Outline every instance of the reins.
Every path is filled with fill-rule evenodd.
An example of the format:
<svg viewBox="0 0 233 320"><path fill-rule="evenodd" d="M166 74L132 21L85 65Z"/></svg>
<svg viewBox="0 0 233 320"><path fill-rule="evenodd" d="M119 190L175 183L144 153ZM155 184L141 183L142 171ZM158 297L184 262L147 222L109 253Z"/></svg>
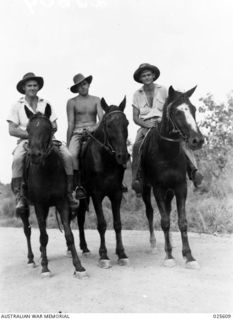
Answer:
<svg viewBox="0 0 233 320"><path fill-rule="evenodd" d="M103 125L104 141L105 142L102 142L94 136L91 132L87 131L86 130L86 134L90 137L97 143L102 147L108 152L112 155L114 155L116 152L109 141L108 138L106 130L106 118L114 113L120 113L124 115L125 116L124 112L123 112L119 110L115 110L108 113L106 113L102 121Z"/></svg>

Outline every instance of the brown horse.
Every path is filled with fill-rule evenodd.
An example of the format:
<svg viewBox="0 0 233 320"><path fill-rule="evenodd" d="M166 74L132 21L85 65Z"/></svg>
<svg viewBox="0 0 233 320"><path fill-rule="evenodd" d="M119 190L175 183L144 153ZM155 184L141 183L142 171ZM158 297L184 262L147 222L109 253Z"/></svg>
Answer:
<svg viewBox="0 0 233 320"><path fill-rule="evenodd" d="M128 260L123 247L121 232L122 226L121 227L120 209L122 197L122 182L126 166L129 156L126 143L128 134L127 126L128 122L124 113L124 109L126 104L126 97L118 107L113 105L109 106L102 97L101 105L105 112L104 116L99 126L93 134L89 134L90 137L81 160L82 180L85 188L92 199L97 217L97 226L100 236L100 250L99 248L100 260L99 265L104 268L109 268L111 265L107 253L107 249L105 243L105 239L106 223L102 206L102 199L106 196L110 199L111 203L114 223L114 227L116 235L116 253L119 259L119 264L123 265L127 264ZM77 213L80 236L80 248L85 253L89 252L86 242L84 232L84 226L86 207L85 200L80 200L80 205Z"/></svg>
<svg viewBox="0 0 233 320"><path fill-rule="evenodd" d="M63 163L57 149L53 145L52 141L53 133L53 129L52 124L49 119L51 114L51 107L47 104L44 115L40 113L33 114L25 105L25 111L29 120L27 128L28 134L28 143L27 162L25 171L26 191L27 197L34 206L37 219L40 231L40 248L41 254L42 276L50 276L50 271L48 268L48 262L46 250L48 239L48 235L46 231L46 222L50 206L55 206L60 216L64 229L66 241L71 251L76 277L82 277L86 276L85 270L81 264L77 254L74 242L74 238L70 227L69 218L70 214L66 192L66 176ZM33 256L30 240L31 233L28 220L29 210L21 214L24 225L25 234L27 238L28 248L28 265L34 265Z"/></svg>
<svg viewBox="0 0 233 320"><path fill-rule="evenodd" d="M147 217L149 224L151 247L155 247L155 240L153 224L153 209L151 203L151 187L153 190L154 196L156 200L161 217L161 225L165 238L165 249L166 253L165 266L171 266L175 265L175 261L172 255L172 248L169 235L170 223L171 202L175 195L176 199L178 216L178 223L181 235L183 246L182 253L187 262L186 266L192 268L199 267L192 255L188 240L185 205L187 194L186 169L186 161L184 152L181 146L181 142L185 141L191 149L200 149L204 141L203 137L198 128L195 118L195 114L196 108L192 104L189 99L196 87L184 93L179 92L170 87L168 97L163 110L162 120L159 126L150 130L144 143L142 150L143 193L143 199L145 204Z"/></svg>

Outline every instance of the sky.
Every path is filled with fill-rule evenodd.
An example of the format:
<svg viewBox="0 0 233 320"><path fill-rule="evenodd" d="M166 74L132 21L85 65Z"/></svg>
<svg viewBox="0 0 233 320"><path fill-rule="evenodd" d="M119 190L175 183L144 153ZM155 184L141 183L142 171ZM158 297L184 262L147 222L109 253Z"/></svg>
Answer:
<svg viewBox="0 0 233 320"><path fill-rule="evenodd" d="M6 119L11 107L21 96L16 89L17 82L29 71L44 78L45 85L38 95L50 101L58 116L58 132L56 137L65 141L67 127L66 108L66 101L75 95L69 91L74 74L82 73L86 76L93 75L93 81L90 88L90 94L105 98L107 103L119 105L125 94L127 98L126 114L130 122L129 137L133 142L138 127L133 124L131 103L133 93L141 86L133 80L133 74L140 64L146 62L156 65L162 73L157 82L167 87L171 85L176 89L185 91L196 85L198 86L191 100L198 107L200 98L211 92L217 101L224 101L233 88L233 4L232 0L67 0L0 0L0 72L1 99L0 118L0 142L2 149L0 167L0 181L9 184L11 177L12 152L18 139L9 136Z"/></svg>

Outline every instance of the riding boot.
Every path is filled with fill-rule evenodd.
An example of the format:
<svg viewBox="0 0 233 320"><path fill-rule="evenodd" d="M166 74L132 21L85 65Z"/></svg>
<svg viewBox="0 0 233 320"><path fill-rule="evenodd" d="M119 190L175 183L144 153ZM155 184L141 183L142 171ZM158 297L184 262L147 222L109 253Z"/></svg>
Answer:
<svg viewBox="0 0 233 320"><path fill-rule="evenodd" d="M76 199L79 200L87 198L87 193L85 189L81 184L81 174L80 170L76 170L74 171L75 181L75 187L76 185L75 191L76 195Z"/></svg>
<svg viewBox="0 0 233 320"><path fill-rule="evenodd" d="M141 163L141 158L140 147L141 143L135 143L133 147L132 167L132 184L131 186L134 191L135 191L137 196L140 197L142 192L142 187L141 170L141 166L140 161Z"/></svg>
<svg viewBox="0 0 233 320"><path fill-rule="evenodd" d="M12 181L12 190L15 195L16 199L16 211L17 215L22 211L26 209L27 208L27 204L23 191L23 178L19 177L20 178L13 178Z"/></svg>
<svg viewBox="0 0 233 320"><path fill-rule="evenodd" d="M203 176L194 165L190 159L186 156L187 169L187 173L189 177L190 180L192 180L195 187L196 188L197 188L201 185L203 178Z"/></svg>
<svg viewBox="0 0 233 320"><path fill-rule="evenodd" d="M78 207L78 203L73 196L73 175L67 175L67 196L69 203L70 209L73 210L77 209Z"/></svg>
<svg viewBox="0 0 233 320"><path fill-rule="evenodd" d="M128 189L127 184L126 186L123 182L122 185L122 191L123 193L127 193L128 191Z"/></svg>

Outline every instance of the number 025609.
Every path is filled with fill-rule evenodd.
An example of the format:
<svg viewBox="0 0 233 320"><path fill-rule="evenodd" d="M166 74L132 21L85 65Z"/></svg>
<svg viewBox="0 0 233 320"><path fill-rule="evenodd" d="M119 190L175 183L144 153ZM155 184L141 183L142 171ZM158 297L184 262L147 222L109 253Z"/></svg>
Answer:
<svg viewBox="0 0 233 320"><path fill-rule="evenodd" d="M231 318L231 314L213 314L213 318L216 319L230 319Z"/></svg>

